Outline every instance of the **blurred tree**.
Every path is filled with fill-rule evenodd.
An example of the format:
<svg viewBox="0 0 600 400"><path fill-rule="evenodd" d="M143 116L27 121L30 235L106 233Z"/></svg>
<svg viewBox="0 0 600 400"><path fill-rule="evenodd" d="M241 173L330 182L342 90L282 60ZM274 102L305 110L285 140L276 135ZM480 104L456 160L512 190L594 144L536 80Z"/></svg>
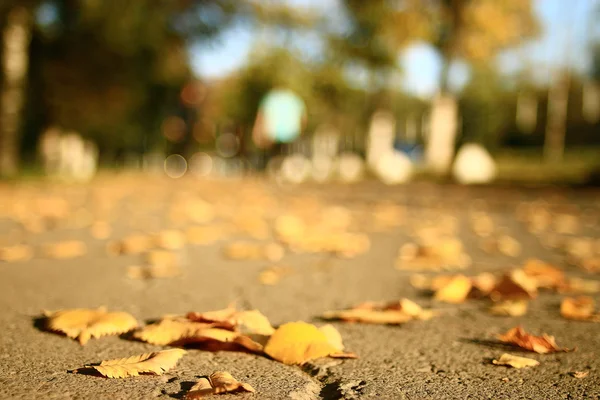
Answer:
<svg viewBox="0 0 600 400"><path fill-rule="evenodd" d="M32 11L37 2L26 0L22 1L8 0L0 4L0 129L0 177L15 175L18 169L19 134L23 124L23 106L25 102L29 61L28 60L28 53L33 23Z"/></svg>

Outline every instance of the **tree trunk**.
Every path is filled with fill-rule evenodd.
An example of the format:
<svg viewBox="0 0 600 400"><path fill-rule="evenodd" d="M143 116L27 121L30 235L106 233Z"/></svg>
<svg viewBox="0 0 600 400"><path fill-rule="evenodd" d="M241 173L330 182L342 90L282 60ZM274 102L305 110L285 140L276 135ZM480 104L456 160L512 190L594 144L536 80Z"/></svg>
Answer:
<svg viewBox="0 0 600 400"><path fill-rule="evenodd" d="M2 35L2 71L4 79L1 86L0 97L0 176L14 176L18 170L19 143L18 139L22 124L22 112L25 99L26 80L28 65L28 50L31 33L31 16L25 8L17 6L9 11Z"/></svg>

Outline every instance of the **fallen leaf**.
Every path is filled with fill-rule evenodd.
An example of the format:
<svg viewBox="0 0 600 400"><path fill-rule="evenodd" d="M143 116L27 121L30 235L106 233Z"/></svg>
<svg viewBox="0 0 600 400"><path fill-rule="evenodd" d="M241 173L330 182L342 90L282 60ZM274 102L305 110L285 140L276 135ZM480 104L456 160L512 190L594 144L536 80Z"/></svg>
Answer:
<svg viewBox="0 0 600 400"><path fill-rule="evenodd" d="M470 279L463 275L458 275L453 277L444 285L435 292L434 298L439 301L456 304L464 302L470 292L472 287L472 283Z"/></svg>
<svg viewBox="0 0 600 400"><path fill-rule="evenodd" d="M178 276L181 274L181 269L177 265L159 264L158 265L138 266L129 266L127 269L127 276L132 279L140 279L163 278L170 278Z"/></svg>
<svg viewBox="0 0 600 400"><path fill-rule="evenodd" d="M558 288L558 291L562 293L579 293L594 294L600 292L600 281L583 279L581 278L576 278L568 278L565 283Z"/></svg>
<svg viewBox="0 0 600 400"><path fill-rule="evenodd" d="M91 225L90 229L90 233L93 238L101 240L106 239L110 237L112 231L110 226L107 222L103 221L96 221Z"/></svg>
<svg viewBox="0 0 600 400"><path fill-rule="evenodd" d="M327 324L320 327L319 328L320 331L325 334L328 342L335 348L340 352L344 350L344 347L342 337L338 330L331 324Z"/></svg>
<svg viewBox="0 0 600 400"><path fill-rule="evenodd" d="M565 280L565 275L562 270L537 259L530 259L524 264L523 271L526 276L533 280L537 288L556 288L563 284Z"/></svg>
<svg viewBox="0 0 600 400"><path fill-rule="evenodd" d="M278 283L281 278L292 273L292 269L288 267L278 266L272 266L267 268L266 268L260 272L258 279L261 284L266 285L274 285Z"/></svg>
<svg viewBox="0 0 600 400"><path fill-rule="evenodd" d="M192 336L197 332L210 328L221 327L223 326L215 323L204 323L194 322L184 318L178 317L174 318L165 318L155 323L148 325L133 333L133 337L139 340L156 345L168 345L180 341L184 338Z"/></svg>
<svg viewBox="0 0 600 400"><path fill-rule="evenodd" d="M497 246L499 251L503 254L507 256L513 257L517 257L521 252L521 244L515 239L507 235L503 235L498 238Z"/></svg>
<svg viewBox="0 0 600 400"><path fill-rule="evenodd" d="M50 258L57 259L69 259L79 257L83 255L87 252L87 246L82 241L76 240L69 240L67 241L59 242L50 244L46 244L43 251L46 256Z"/></svg>
<svg viewBox="0 0 600 400"><path fill-rule="evenodd" d="M338 349L328 341L327 335L315 326L304 322L291 322L282 325L270 337L264 349L265 353L274 359L286 364L303 364L311 360L329 356L340 358L355 358L356 355L349 353L340 353Z"/></svg>
<svg viewBox="0 0 600 400"><path fill-rule="evenodd" d="M356 322L378 324L399 324L407 322L414 319L430 319L433 315L432 310L424 310L417 304L407 299L403 299L399 301L388 303L382 303L370 302L362 303L348 310L334 311L329 311L323 314L322 318L330 320L340 320L348 322Z"/></svg>
<svg viewBox="0 0 600 400"><path fill-rule="evenodd" d="M489 311L491 314L503 316L522 316L526 314L528 306L528 302L525 300L506 300L493 305L490 307Z"/></svg>
<svg viewBox="0 0 600 400"><path fill-rule="evenodd" d="M567 297L561 302L560 311L561 315L565 318L574 320L591 321L600 322L600 315L594 314L595 304L593 298L586 296L580 296L576 298Z"/></svg>
<svg viewBox="0 0 600 400"><path fill-rule="evenodd" d="M134 234L126 237L118 241L110 242L107 245L107 250L111 255L128 254L137 254L142 253L146 251L152 247L152 243L151 238L145 235L138 234Z"/></svg>
<svg viewBox="0 0 600 400"><path fill-rule="evenodd" d="M188 400L201 398L208 395L217 394L241 392L249 392L254 393L255 389L248 384L237 381L229 372L214 372L209 377L200 379L195 385L191 387L189 391L184 397L184 399Z"/></svg>
<svg viewBox="0 0 600 400"><path fill-rule="evenodd" d="M187 318L192 321L203 322L212 322L228 324L238 331L248 334L271 335L274 330L267 317L258 310L240 311L231 306L225 309L200 313L196 312L191 312L187 314Z"/></svg>
<svg viewBox="0 0 600 400"><path fill-rule="evenodd" d="M589 375L589 371L576 371L571 373L572 376L578 379L582 379L588 376Z"/></svg>
<svg viewBox="0 0 600 400"><path fill-rule="evenodd" d="M106 308L102 307L96 309L81 309L61 310L53 312L45 312L47 329L64 333L69 337L78 340L83 346L91 338L97 338L108 335L116 335L128 332L138 326L137 320L131 315L125 312L107 312Z"/></svg>
<svg viewBox="0 0 600 400"><path fill-rule="evenodd" d="M535 280L529 277L521 270L516 269L504 275L502 279L498 282L490 293L490 298L494 301L520 299L531 299L537 297L537 286Z"/></svg>
<svg viewBox="0 0 600 400"><path fill-rule="evenodd" d="M528 358L516 356L509 354L503 353L499 360L492 360L493 364L497 365L501 365L508 366L519 369L521 368L528 367L538 366L540 363L536 360Z"/></svg>
<svg viewBox="0 0 600 400"><path fill-rule="evenodd" d="M124 378L132 376L137 376L141 374L147 374L160 375L168 371L174 367L178 361L187 351L180 349L170 349L156 352L146 353L126 358L102 361L99 365L83 367L86 369L93 369L97 371L102 375L108 378ZM79 370L74 371L79 373Z"/></svg>
<svg viewBox="0 0 600 400"><path fill-rule="evenodd" d="M0 248L0 261L8 262L29 261L33 256L33 251L31 247L23 244L21 245L8 246Z"/></svg>
<svg viewBox="0 0 600 400"><path fill-rule="evenodd" d="M556 352L566 352L571 350L564 348L559 348L555 341L554 337L544 334L541 336L535 336L527 333L519 326L509 330L508 332L503 335L499 335L499 340L502 342L511 344L519 347L523 349L535 352L541 354Z"/></svg>
<svg viewBox="0 0 600 400"><path fill-rule="evenodd" d="M182 232L177 230L165 230L160 232L154 236L154 241L157 247L165 249L173 250L180 249L184 247L187 241L186 235Z"/></svg>

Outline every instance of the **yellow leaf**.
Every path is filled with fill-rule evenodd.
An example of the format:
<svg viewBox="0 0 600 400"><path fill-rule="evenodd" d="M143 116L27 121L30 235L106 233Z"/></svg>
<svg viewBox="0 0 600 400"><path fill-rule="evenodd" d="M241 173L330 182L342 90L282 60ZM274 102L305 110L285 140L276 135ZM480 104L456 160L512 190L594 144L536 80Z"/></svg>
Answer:
<svg viewBox="0 0 600 400"><path fill-rule="evenodd" d="M328 342L335 348L340 352L344 350L344 347L342 337L338 330L331 324L327 324L320 327L319 328L320 331L325 334Z"/></svg>
<svg viewBox="0 0 600 400"><path fill-rule="evenodd" d="M145 327L133 333L134 338L149 343L156 345L168 345L178 341L186 337L192 336L195 332L216 326L215 324L194 322L181 318L166 318L158 322L145 326Z"/></svg>
<svg viewBox="0 0 600 400"><path fill-rule="evenodd" d="M187 351L180 349L170 349L157 352L147 353L126 358L103 361L99 365L87 367L94 369L104 376L110 378L124 378L132 376L137 376L141 374L149 374L160 375L168 371L174 367L178 361Z"/></svg>
<svg viewBox="0 0 600 400"><path fill-rule="evenodd" d="M499 360L492 360L493 364L498 365L503 365L508 366L519 369L521 368L528 367L538 366L540 363L536 360L528 358L516 356L506 353L501 356Z"/></svg>
<svg viewBox="0 0 600 400"><path fill-rule="evenodd" d="M450 280L447 284L437 290L434 297L436 300L455 304L464 302L472 288L472 284L470 279L462 275L457 275Z"/></svg>
<svg viewBox="0 0 600 400"><path fill-rule="evenodd" d="M188 400L201 398L208 395L217 394L241 392L247 392L254 393L255 389L248 384L237 381L229 372L214 372L207 378L201 378L195 385L191 387L189 392L185 395L184 399Z"/></svg>
<svg viewBox="0 0 600 400"><path fill-rule="evenodd" d="M594 314L595 306L594 300L588 296L580 296L576 298L567 297L561 302L560 313L565 318L575 320L600 321L600 315Z"/></svg>
<svg viewBox="0 0 600 400"><path fill-rule="evenodd" d="M182 232L177 230L165 230L160 232L154 236L154 241L157 247L171 250L180 249L184 247L187 241L186 235Z"/></svg>
<svg viewBox="0 0 600 400"><path fill-rule="evenodd" d="M490 313L495 315L508 316L522 316L526 314L528 306L528 302L525 300L513 300L515 301L508 300L494 305L489 309Z"/></svg>
<svg viewBox="0 0 600 400"><path fill-rule="evenodd" d="M338 311L330 311L323 314L322 318L333 320L341 320L349 322L357 322L379 324L399 324L407 322L414 319L430 319L434 314L429 310L424 310L417 304L407 299L389 303L380 303L368 302L357 305L351 309Z"/></svg>
<svg viewBox="0 0 600 400"><path fill-rule="evenodd" d="M102 307L97 309L80 309L62 310L46 313L46 325L49 330L65 333L69 337L77 340L83 345L91 338L97 338L108 335L116 335L125 333L135 328L138 324L135 318L127 312L108 312Z"/></svg>
<svg viewBox="0 0 600 400"><path fill-rule="evenodd" d="M530 259L524 264L523 271L527 277L531 278L535 284L537 288L556 288L563 284L565 279L565 275L563 271L540 260L534 259Z"/></svg>
<svg viewBox="0 0 600 400"><path fill-rule="evenodd" d="M33 252L31 247L27 245L14 245L0 248L0 261L9 262L26 261L30 260L33 256Z"/></svg>
<svg viewBox="0 0 600 400"><path fill-rule="evenodd" d="M330 344L326 335L314 325L303 322L290 322L279 327L273 334L268 341L264 349L265 353L274 359L287 364L303 364L311 360L329 356L353 358L355 355L348 353L340 353L334 345Z"/></svg>
<svg viewBox="0 0 600 400"><path fill-rule="evenodd" d="M87 246L82 241L74 240L70 240L66 241L60 242L44 245L44 253L47 257L55 259L67 259L79 257L85 254L87 250Z"/></svg>

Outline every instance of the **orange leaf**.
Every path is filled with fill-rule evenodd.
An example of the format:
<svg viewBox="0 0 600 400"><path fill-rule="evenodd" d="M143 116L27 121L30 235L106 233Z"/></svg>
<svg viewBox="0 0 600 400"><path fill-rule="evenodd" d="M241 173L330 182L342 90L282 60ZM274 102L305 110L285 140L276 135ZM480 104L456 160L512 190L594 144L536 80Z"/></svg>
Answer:
<svg viewBox="0 0 600 400"><path fill-rule="evenodd" d="M594 315L595 304L593 299L588 296L580 296L576 298L567 297L561 302L560 313L565 318L575 320L600 321L600 315Z"/></svg>
<svg viewBox="0 0 600 400"><path fill-rule="evenodd" d="M499 340L505 343L508 343L519 347L523 349L542 354L551 353L553 352L572 351L565 348L559 348L555 341L554 337L544 334L541 336L535 336L527 333L519 326L514 328L513 328L503 335L499 335Z"/></svg>
<svg viewBox="0 0 600 400"><path fill-rule="evenodd" d="M449 303L461 303L465 301L470 292L472 287L472 283L470 279L462 275L457 275L451 279L443 286L438 289L435 294L435 299L441 301Z"/></svg>

